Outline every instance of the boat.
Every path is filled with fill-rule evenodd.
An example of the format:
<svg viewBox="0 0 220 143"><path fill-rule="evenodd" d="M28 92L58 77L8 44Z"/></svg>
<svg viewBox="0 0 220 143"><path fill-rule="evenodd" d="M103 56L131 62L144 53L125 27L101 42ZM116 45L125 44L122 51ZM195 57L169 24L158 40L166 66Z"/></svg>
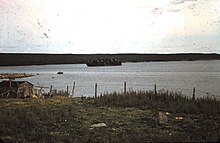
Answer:
<svg viewBox="0 0 220 143"><path fill-rule="evenodd" d="M64 72L61 71L57 72L57 74L64 74L62 73Z"/></svg>
<svg viewBox="0 0 220 143"><path fill-rule="evenodd" d="M90 66L121 66L122 64L120 60L116 59L93 59L95 60L91 60L87 63L85 64L89 67Z"/></svg>

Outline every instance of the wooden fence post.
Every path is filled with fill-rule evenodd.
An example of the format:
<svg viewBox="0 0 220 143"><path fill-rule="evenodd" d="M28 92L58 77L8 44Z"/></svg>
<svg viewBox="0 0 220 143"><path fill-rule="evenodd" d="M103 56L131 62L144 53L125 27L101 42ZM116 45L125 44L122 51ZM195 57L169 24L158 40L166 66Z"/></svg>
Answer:
<svg viewBox="0 0 220 143"><path fill-rule="evenodd" d="M195 87L193 87L193 91L192 100L195 100Z"/></svg>
<svg viewBox="0 0 220 143"><path fill-rule="evenodd" d="M69 94L69 86L67 84L67 92L66 90L67 93L67 97Z"/></svg>
<svg viewBox="0 0 220 143"><path fill-rule="evenodd" d="M81 98L82 102L84 100L84 96L82 94Z"/></svg>
<svg viewBox="0 0 220 143"><path fill-rule="evenodd" d="M156 97L157 95L157 91L156 84L154 84L154 91Z"/></svg>
<svg viewBox="0 0 220 143"><path fill-rule="evenodd" d="M52 90L52 84L50 87L49 96L51 96Z"/></svg>
<svg viewBox="0 0 220 143"><path fill-rule="evenodd" d="M73 83L72 94L72 98L74 96L75 86L75 80Z"/></svg>
<svg viewBox="0 0 220 143"><path fill-rule="evenodd" d="M127 92L126 89L126 80L124 83L124 94L125 96Z"/></svg>
<svg viewBox="0 0 220 143"><path fill-rule="evenodd" d="M97 97L97 83L95 83L95 97Z"/></svg>

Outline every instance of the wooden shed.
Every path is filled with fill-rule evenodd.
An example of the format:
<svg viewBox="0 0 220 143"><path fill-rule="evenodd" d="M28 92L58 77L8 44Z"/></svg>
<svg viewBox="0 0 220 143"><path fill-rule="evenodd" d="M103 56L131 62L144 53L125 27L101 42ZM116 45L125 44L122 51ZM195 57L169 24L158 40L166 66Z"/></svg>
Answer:
<svg viewBox="0 0 220 143"><path fill-rule="evenodd" d="M33 94L33 84L27 81L15 81L9 80L5 80L0 82L0 97L3 98L22 98L31 97Z"/></svg>

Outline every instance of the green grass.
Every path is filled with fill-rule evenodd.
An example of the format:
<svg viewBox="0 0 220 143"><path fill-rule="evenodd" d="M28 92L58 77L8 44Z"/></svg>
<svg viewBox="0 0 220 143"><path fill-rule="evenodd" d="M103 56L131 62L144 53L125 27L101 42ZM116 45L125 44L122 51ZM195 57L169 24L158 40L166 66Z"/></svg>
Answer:
<svg viewBox="0 0 220 143"><path fill-rule="evenodd" d="M97 98L88 98L83 101L79 98L68 98L60 97L44 99L0 99L0 138L5 142L69 142L159 142L164 141L168 142L185 141L198 141L196 142L218 141L220 136L219 101L208 98L200 99L193 101L176 93L170 93L169 96L160 94L155 98L151 92L129 92L126 96L118 93L107 94ZM167 124L158 124L158 110L162 109L171 113ZM90 129L91 124L105 123L108 127ZM184 120L175 120L176 115L184 117ZM201 110L206 108L209 108L206 112ZM213 111L208 113L208 110L213 110ZM185 109L189 107L191 109Z"/></svg>
<svg viewBox="0 0 220 143"><path fill-rule="evenodd" d="M155 95L153 91L131 91L126 93L126 96L122 93L116 93L118 92L104 94L94 100L93 104L97 106L105 106L126 107L133 107L141 109L145 109L162 110L178 114L178 113L183 114L195 114L207 116L212 116L219 117L220 113L220 101L215 98L208 97L198 98L194 100L190 97L185 96L183 95L179 92L169 92L161 90L155 97Z"/></svg>

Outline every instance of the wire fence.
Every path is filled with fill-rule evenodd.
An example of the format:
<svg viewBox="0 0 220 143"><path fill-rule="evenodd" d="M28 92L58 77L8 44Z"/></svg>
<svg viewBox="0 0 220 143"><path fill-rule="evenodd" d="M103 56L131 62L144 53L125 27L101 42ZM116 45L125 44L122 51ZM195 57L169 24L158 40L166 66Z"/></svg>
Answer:
<svg viewBox="0 0 220 143"><path fill-rule="evenodd" d="M184 87L184 88L176 86L162 85L154 84L138 83L120 82L122 83L116 82L106 82L100 83L86 84L78 83L74 81L71 85L67 85L65 89L62 90L70 96L98 96L104 93L109 93L116 92L123 93L131 91L151 91L149 90L156 92L176 92L186 96L204 97L208 97L220 99L220 95L214 92L210 92L204 91L198 88L192 87ZM38 88L45 89L41 91L47 92L51 92L57 89L52 86L50 87L41 87L37 86Z"/></svg>

